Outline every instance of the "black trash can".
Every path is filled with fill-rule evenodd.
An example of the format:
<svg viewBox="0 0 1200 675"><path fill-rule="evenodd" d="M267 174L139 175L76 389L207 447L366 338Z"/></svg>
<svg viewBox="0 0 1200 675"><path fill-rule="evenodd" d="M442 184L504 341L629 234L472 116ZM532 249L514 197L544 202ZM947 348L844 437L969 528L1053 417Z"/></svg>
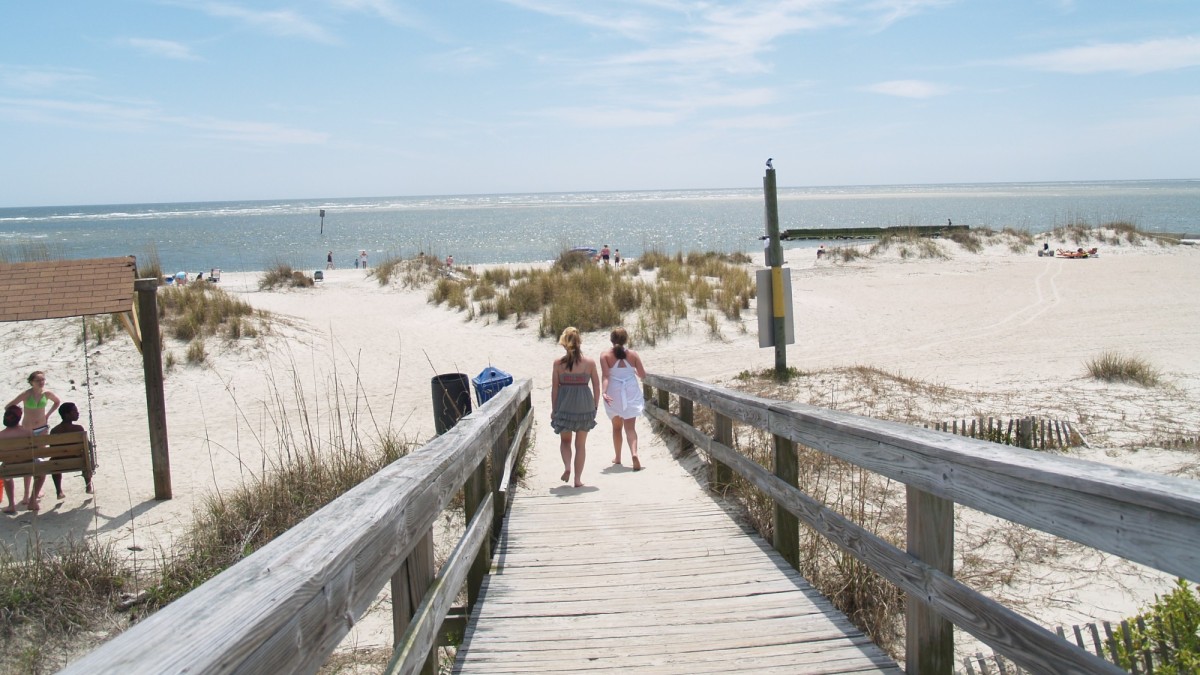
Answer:
<svg viewBox="0 0 1200 675"><path fill-rule="evenodd" d="M458 373L453 373L434 376L431 381L433 406L436 432L439 436L452 428L460 418L469 414L472 410L470 388L470 380L466 374Z"/></svg>

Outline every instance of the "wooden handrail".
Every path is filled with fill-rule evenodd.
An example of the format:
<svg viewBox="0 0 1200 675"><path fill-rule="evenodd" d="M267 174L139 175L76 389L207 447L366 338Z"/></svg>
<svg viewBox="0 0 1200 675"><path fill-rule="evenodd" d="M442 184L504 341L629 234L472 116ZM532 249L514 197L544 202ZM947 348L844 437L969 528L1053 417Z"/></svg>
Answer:
<svg viewBox="0 0 1200 675"><path fill-rule="evenodd" d="M507 447L512 418L530 415L531 380L524 379L507 386L473 413L459 420L455 427L375 474L245 559L67 667L63 673L216 673L316 672L428 532L453 497L478 470L499 440ZM425 629L426 623L413 622L409 630ZM485 509L493 504L490 494L480 505ZM486 541L475 528L470 536ZM490 512L480 518L490 524Z"/></svg>
<svg viewBox="0 0 1200 675"><path fill-rule="evenodd" d="M1080 673L1119 673L1124 672L953 579L951 575L891 545L773 475L728 446L708 437L670 413L663 403L667 392L710 408L718 415L746 423L909 485L911 505L914 491L958 503L1066 538L1187 578L1200 578L1193 533L1200 527L1200 487L1196 482L1008 447L800 404L772 401L685 378L650 374L644 384L659 390L658 405L647 405L648 413L768 494L778 504L919 601L1033 672ZM952 653L951 634L928 625L930 632L916 641L944 654ZM951 672L950 660L942 657L934 668L913 667L909 672ZM920 654L908 654L909 663L924 662Z"/></svg>

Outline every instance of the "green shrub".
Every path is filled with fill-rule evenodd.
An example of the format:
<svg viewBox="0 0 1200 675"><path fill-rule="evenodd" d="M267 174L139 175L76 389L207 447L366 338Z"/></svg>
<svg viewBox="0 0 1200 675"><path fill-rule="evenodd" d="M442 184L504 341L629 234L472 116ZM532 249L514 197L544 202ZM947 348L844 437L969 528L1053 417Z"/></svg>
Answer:
<svg viewBox="0 0 1200 675"><path fill-rule="evenodd" d="M1120 666L1131 672L1144 665L1145 654L1151 655L1154 673L1165 675L1188 675L1200 672L1200 599L1192 586L1183 579L1177 579L1174 588L1165 596L1156 596L1156 601L1141 614L1125 622L1115 637ZM1126 637L1133 649L1125 647ZM1127 636L1124 626L1129 627Z"/></svg>

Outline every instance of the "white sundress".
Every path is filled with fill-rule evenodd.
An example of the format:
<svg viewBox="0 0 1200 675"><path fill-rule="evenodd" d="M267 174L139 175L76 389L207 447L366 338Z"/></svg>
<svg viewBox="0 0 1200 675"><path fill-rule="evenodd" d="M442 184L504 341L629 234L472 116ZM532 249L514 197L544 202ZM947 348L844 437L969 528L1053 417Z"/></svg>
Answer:
<svg viewBox="0 0 1200 675"><path fill-rule="evenodd" d="M609 371L609 384L606 392L613 402L605 401L606 414L610 419L617 417L628 419L639 417L643 412L645 403L642 389L634 368L629 366L625 359L620 359Z"/></svg>

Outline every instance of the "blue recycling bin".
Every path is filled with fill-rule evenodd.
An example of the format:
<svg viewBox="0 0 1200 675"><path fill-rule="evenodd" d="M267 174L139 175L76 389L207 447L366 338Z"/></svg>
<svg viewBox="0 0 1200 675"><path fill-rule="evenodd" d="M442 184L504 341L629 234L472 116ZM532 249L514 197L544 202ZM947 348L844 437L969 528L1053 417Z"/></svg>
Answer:
<svg viewBox="0 0 1200 675"><path fill-rule="evenodd" d="M512 384L513 378L510 374L490 366L482 371L479 375L471 379L475 390L478 405L482 405L489 400L504 387Z"/></svg>

